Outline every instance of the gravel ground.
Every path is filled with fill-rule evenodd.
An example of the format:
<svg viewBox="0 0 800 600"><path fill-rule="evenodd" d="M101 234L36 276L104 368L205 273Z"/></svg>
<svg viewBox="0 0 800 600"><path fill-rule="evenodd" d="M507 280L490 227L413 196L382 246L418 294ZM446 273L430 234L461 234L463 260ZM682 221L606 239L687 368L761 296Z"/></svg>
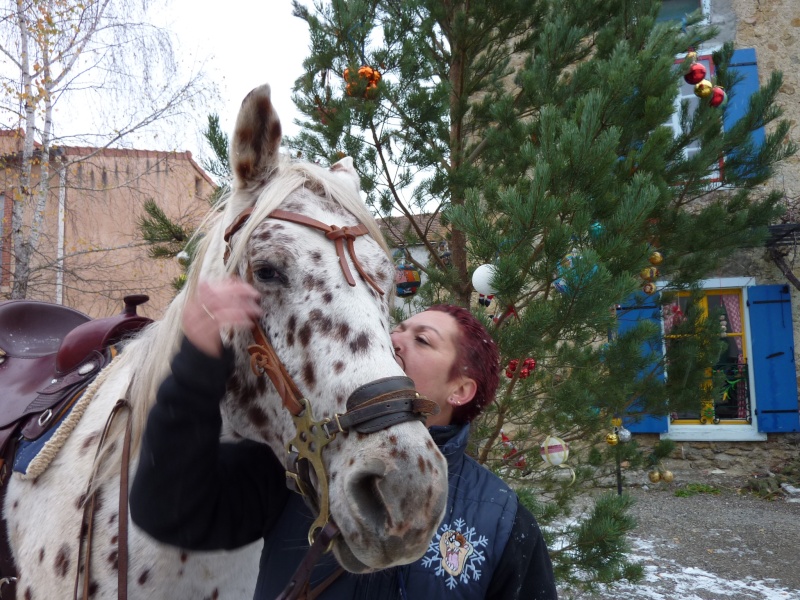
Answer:
<svg viewBox="0 0 800 600"><path fill-rule="evenodd" d="M618 600L800 600L800 502L790 502L785 499L765 500L739 490L740 481L707 480L703 482L720 490L720 495L701 493L687 497L676 497L674 492L686 483L633 488L627 490L638 500L632 510L640 525L632 536L633 557L644 565L645 579L638 585L619 583L595 594L561 591L561 600L595 600L611 598Z"/></svg>

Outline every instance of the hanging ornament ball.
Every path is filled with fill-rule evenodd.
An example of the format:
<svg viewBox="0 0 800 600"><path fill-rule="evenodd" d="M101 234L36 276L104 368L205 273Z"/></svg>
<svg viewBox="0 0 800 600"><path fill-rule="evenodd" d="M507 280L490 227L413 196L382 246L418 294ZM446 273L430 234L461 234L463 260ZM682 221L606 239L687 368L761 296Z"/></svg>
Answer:
<svg viewBox="0 0 800 600"><path fill-rule="evenodd" d="M553 286L559 293L564 294L569 293L569 288L567 283L565 279L562 277L557 279L553 282Z"/></svg>
<svg viewBox="0 0 800 600"><path fill-rule="evenodd" d="M608 434L607 433L606 440L607 444L614 446L618 444L619 440L618 434L613 432Z"/></svg>
<svg viewBox="0 0 800 600"><path fill-rule="evenodd" d="M671 483L674 479L674 475L671 471L667 470L665 470L659 475L661 476L661 480L667 483Z"/></svg>
<svg viewBox="0 0 800 600"><path fill-rule="evenodd" d="M595 222L590 225L589 232L591 237L596 238L600 237L603 233L604 227L601 223Z"/></svg>
<svg viewBox="0 0 800 600"><path fill-rule="evenodd" d="M722 87L716 86L712 89L711 98L709 103L711 107L715 108L723 106L727 103L727 95L725 91Z"/></svg>
<svg viewBox="0 0 800 600"><path fill-rule="evenodd" d="M491 285L491 281L495 275L496 271L496 266L489 264L480 265L473 273L472 278L472 283L474 288L479 294L483 294L488 296L496 294L497 292Z"/></svg>
<svg viewBox="0 0 800 600"><path fill-rule="evenodd" d="M657 483L661 480L661 475L658 471L654 470L654 471L649 472L648 476L650 481L653 483Z"/></svg>
<svg viewBox="0 0 800 600"><path fill-rule="evenodd" d="M373 69L368 66L361 66L358 70L358 76L368 80L370 80L373 78Z"/></svg>
<svg viewBox="0 0 800 600"><path fill-rule="evenodd" d="M558 466L566 462L569 456L569 448L567 443L560 438L548 435L540 447L540 454L544 462L553 466Z"/></svg>
<svg viewBox="0 0 800 600"><path fill-rule="evenodd" d="M410 264L399 264L396 268L396 295L401 298L407 298L415 295L421 284L421 273L417 268Z"/></svg>
<svg viewBox="0 0 800 600"><path fill-rule="evenodd" d="M519 377L520 379L524 379L528 377L531 371L535 369L536 365L536 360L533 358L526 358L523 362ZM506 369L505 373L507 378L512 379L519 365L519 359L512 359Z"/></svg>
<svg viewBox="0 0 800 600"><path fill-rule="evenodd" d="M657 266L663 263L663 256L660 252L656 251L650 255L650 256L648 260L652 265Z"/></svg>
<svg viewBox="0 0 800 600"><path fill-rule="evenodd" d="M696 96L702 99L709 98L712 94L713 86L710 81L704 79L696 84L694 88L694 92Z"/></svg>
<svg viewBox="0 0 800 600"><path fill-rule="evenodd" d="M620 427L622 424L622 419L617 417L613 418L612 418L611 422L614 427Z"/></svg>
<svg viewBox="0 0 800 600"><path fill-rule="evenodd" d="M656 291L656 286L651 282L647 282L642 286L642 290L645 294L650 295L654 294Z"/></svg>
<svg viewBox="0 0 800 600"><path fill-rule="evenodd" d="M632 433L628 430L623 427L620 427L617 432L617 435L620 443L627 443L631 441L632 437Z"/></svg>
<svg viewBox="0 0 800 600"><path fill-rule="evenodd" d="M693 62L684 76L684 79L688 84L693 85L697 84L704 80L706 75L706 70L705 66L700 63Z"/></svg>
<svg viewBox="0 0 800 600"><path fill-rule="evenodd" d="M655 267L646 267L640 271L640 275L642 279L649 281L654 281L659 275L659 270Z"/></svg>
<svg viewBox="0 0 800 600"><path fill-rule="evenodd" d="M686 55L686 61L691 62L693 62L697 60L698 56L697 52L693 51L689 51Z"/></svg>

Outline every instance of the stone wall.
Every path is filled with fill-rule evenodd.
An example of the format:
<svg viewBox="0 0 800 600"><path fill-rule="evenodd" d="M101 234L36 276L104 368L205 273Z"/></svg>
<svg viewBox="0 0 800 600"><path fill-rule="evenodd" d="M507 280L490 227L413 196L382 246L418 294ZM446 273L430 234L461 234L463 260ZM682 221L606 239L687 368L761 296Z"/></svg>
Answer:
<svg viewBox="0 0 800 600"><path fill-rule="evenodd" d="M768 434L768 440L761 442L676 442L676 448L672 455L661 463L663 467L685 477L688 471L693 471L699 476L710 474L723 474L736 477L747 477L772 473L780 473L783 467L800 456L800 432L790 434ZM638 434L634 438L646 454L659 438L658 434Z"/></svg>
<svg viewBox="0 0 800 600"><path fill-rule="evenodd" d="M756 49L759 66L759 77L762 84L766 82L773 71L780 70L783 74L783 85L776 101L784 112L784 117L792 123L788 138L796 143L800 143L800 50L800 3L796 0L733 0L732 5L737 18L735 22L735 43L737 48L751 47ZM783 192L789 210L788 221L800 222L800 155L786 160L768 186Z"/></svg>

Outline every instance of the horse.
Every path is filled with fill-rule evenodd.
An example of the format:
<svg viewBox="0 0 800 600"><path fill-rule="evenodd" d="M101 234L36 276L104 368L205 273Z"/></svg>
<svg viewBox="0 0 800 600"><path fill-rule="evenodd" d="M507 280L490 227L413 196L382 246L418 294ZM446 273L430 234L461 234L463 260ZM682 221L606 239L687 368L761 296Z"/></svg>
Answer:
<svg viewBox="0 0 800 600"><path fill-rule="evenodd" d="M130 473L134 473L146 418L181 340L182 307L201 281L235 275L251 282L261 295L262 314L258 324L307 403L303 415L313 413L322 424L339 421L352 393L373 381L404 376L392 352L389 319L394 267L379 230L361 199L359 177L349 157L328 167L289 158L280 152L281 128L267 84L251 91L242 102L231 141L232 190L220 209L212 211L201 228L204 233L183 289L166 309L164 316L135 335L86 391L92 396L79 422L45 471L34 478L10 477L3 511L18 572L17 588L20 599L70 598L77 580L93 600L118 598L118 521L125 518L114 500L119 492L125 426L121 417L109 426L104 446L97 452L101 433L118 398L130 404ZM351 572L368 572L415 561L424 554L442 517L447 497L447 466L420 418L411 418L373 432L339 432L321 453L322 467L306 480L313 505L326 504L340 531L332 550L342 567ZM262 542L235 551L194 553L158 543L131 523L128 534L128 599L252 598ZM284 408L277 386L254 370L248 347L253 345L253 333L239 330L225 336L236 362L221 405L226 432L234 439L244 438L268 444L289 471L292 467L287 447L297 435L296 419ZM82 522L90 479L95 505L89 579L80 574ZM275 215L299 214L308 222L330 224L329 233ZM329 499L321 498L320 480L328 475ZM347 234L361 227L364 235Z"/></svg>

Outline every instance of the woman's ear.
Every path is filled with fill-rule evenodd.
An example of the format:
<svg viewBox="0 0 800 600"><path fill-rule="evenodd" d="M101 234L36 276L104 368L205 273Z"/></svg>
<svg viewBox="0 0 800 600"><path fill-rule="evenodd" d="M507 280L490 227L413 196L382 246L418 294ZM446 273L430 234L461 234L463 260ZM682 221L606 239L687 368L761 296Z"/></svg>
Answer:
<svg viewBox="0 0 800 600"><path fill-rule="evenodd" d="M462 377L457 386L452 390L450 395L448 398L448 403L454 406L460 406L466 404L472 400L476 394L477 388L476 382L472 379L467 377Z"/></svg>

